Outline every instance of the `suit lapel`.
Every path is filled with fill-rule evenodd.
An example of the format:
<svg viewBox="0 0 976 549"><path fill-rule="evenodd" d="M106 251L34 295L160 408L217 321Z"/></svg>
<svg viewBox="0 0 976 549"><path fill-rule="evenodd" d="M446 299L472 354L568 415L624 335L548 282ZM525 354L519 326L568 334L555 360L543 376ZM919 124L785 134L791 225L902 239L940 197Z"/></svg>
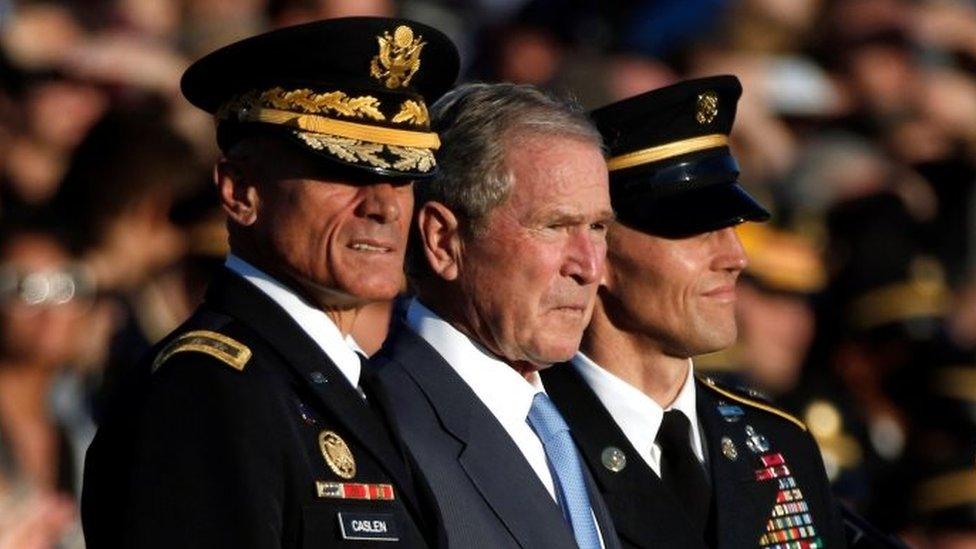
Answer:
<svg viewBox="0 0 976 549"><path fill-rule="evenodd" d="M399 362L426 395L445 430L463 445L458 460L460 466L489 506L517 542L524 547L575 547L574 538L558 507L509 435L475 394L433 348L408 328L400 326L394 332L387 344L392 350L391 359Z"/></svg>
<svg viewBox="0 0 976 549"><path fill-rule="evenodd" d="M230 271L225 270L211 282L206 297L206 304L239 320L266 341L284 360L297 376L298 382L313 395L321 406L331 412L329 416L344 427L346 434L358 440L400 486L410 486L405 465L392 442L387 429L331 360L322 350L283 309L253 285ZM410 490L399 490L410 504L415 506Z"/></svg>
<svg viewBox="0 0 976 549"><path fill-rule="evenodd" d="M716 547L732 547L728 540L749 541L757 545L774 506L778 487L776 479L756 480L756 470L763 468L757 454L749 449L745 430L749 422L749 409L741 407L742 415L730 414L723 415L719 407L726 406L737 407L735 402L722 400L706 388L701 381L696 380L698 414L704 429L711 472L714 497L709 544ZM730 440L735 452L723 447L724 439Z"/></svg>
<svg viewBox="0 0 976 549"><path fill-rule="evenodd" d="M592 475L588 467L584 465L583 472L584 478L591 505L592 510L599 527L601 536L604 543L604 549L619 549L621 546L611 514L607 507Z"/></svg>
<svg viewBox="0 0 976 549"><path fill-rule="evenodd" d="M660 546L670 544L677 545L684 533L694 531L688 519L680 510L680 504L666 488L658 476L643 460L617 425L607 410L570 363L556 365L544 371L542 377L547 392L560 409L570 426L575 440L593 476L612 515L616 530L621 539L640 547ZM615 449L625 457L625 465L616 472L604 464L604 452L612 453ZM694 546L693 542L686 544L682 541L681 546Z"/></svg>

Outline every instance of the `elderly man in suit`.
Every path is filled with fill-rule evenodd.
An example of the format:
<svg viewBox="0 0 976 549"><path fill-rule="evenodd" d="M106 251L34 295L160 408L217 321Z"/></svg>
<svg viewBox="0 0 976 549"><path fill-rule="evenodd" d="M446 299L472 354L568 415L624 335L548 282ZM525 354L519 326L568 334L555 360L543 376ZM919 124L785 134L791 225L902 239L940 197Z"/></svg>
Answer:
<svg viewBox="0 0 976 549"><path fill-rule="evenodd" d="M397 430L429 486L441 518L441 543L451 547L597 548L617 546L612 524L574 446L565 423L544 392L537 371L574 355L589 317L603 269L607 225L612 216L600 136L582 113L527 86L475 84L454 89L432 108L432 123L443 139L437 156L441 171L430 184L416 190L418 210L407 266L417 297L409 306L404 320L374 360L379 382L397 415Z"/></svg>

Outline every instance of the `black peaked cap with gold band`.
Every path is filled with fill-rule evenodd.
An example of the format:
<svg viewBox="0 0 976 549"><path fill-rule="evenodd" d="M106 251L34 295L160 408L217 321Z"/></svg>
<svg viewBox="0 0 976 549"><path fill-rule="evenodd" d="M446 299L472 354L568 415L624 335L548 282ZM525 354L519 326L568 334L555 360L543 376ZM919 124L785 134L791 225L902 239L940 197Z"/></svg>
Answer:
<svg viewBox="0 0 976 549"><path fill-rule="evenodd" d="M215 115L218 127L218 142L225 151L239 137L253 131L278 132L309 151L361 173L360 169L384 177L419 179L430 177L437 171L433 152L440 146L437 134L431 131L427 106L449 90L459 71L459 55L454 45L441 31L410 20L369 17L352 17L326 20L279 29L236 42L204 56L188 68L181 81L182 92L192 104Z"/></svg>
<svg viewBox="0 0 976 549"><path fill-rule="evenodd" d="M612 204L619 221L638 230L665 237L679 237L711 231L747 221L765 221L770 214L738 184L739 168L727 145L742 87L735 76L718 76L685 81L614 103L590 112L609 150L610 190Z"/></svg>

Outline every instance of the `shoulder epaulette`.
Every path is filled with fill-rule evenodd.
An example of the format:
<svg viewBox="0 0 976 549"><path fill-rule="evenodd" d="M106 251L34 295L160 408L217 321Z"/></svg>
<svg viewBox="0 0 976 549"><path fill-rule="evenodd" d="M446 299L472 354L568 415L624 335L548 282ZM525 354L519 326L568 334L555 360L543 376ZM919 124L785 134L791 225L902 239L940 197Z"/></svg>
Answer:
<svg viewBox="0 0 976 549"><path fill-rule="evenodd" d="M207 330L196 330L180 335L164 347L157 356L152 365L152 372L156 371L171 357L175 354L188 351L204 353L217 359L238 371L242 371L252 354L250 349L245 345L223 334Z"/></svg>
<svg viewBox="0 0 976 549"><path fill-rule="evenodd" d="M757 399L762 397L750 393L751 398L744 396L726 388L721 387L712 379L707 377L699 376L699 380L709 389L725 397L738 402L767 412L783 418L793 423L805 431L808 429L802 421L788 413L772 406Z"/></svg>

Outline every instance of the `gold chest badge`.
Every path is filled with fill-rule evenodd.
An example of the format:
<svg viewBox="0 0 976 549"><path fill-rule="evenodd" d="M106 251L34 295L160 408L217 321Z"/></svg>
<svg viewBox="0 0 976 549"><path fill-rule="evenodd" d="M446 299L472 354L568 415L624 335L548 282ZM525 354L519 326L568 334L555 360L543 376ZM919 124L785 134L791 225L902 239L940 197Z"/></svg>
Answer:
<svg viewBox="0 0 976 549"><path fill-rule="evenodd" d="M421 41L421 36L414 37L413 30L404 24L396 28L391 36L388 31L377 37L380 51L371 61L370 70L371 76L383 82L387 88L393 89L407 86L413 76L418 70L420 66L420 54L423 47L426 43Z"/></svg>
<svg viewBox="0 0 976 549"><path fill-rule="evenodd" d="M354 477L356 473L356 465L355 460L347 444L339 435L332 431L325 430L320 433L319 438L319 446L326 463L335 474L344 479L350 479Z"/></svg>
<svg viewBox="0 0 976 549"><path fill-rule="evenodd" d="M702 125L711 123L718 114L718 107L719 99L717 93L713 91L707 91L698 95L697 104L696 121Z"/></svg>

